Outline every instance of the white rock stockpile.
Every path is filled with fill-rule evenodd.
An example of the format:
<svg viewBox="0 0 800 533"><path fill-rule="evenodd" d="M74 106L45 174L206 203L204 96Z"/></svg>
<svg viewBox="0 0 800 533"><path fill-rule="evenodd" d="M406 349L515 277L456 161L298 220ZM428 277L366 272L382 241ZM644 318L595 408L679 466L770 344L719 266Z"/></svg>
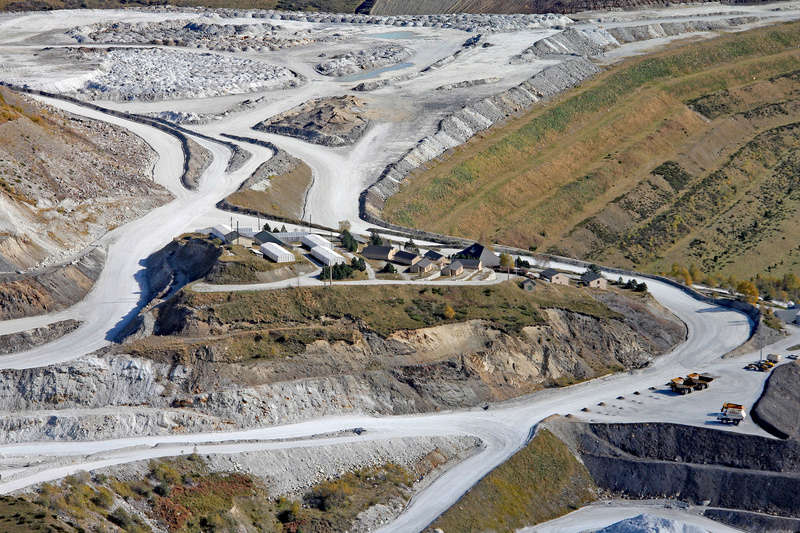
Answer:
<svg viewBox="0 0 800 533"><path fill-rule="evenodd" d="M566 26L574 22L565 15L553 14L469 14L463 13L455 14L417 15L387 16L293 12L267 11L267 17L273 19L325 23L365 24L386 25L404 27L426 27L454 29L470 32L478 32L485 33L519 31L520 30Z"/></svg>
<svg viewBox="0 0 800 533"><path fill-rule="evenodd" d="M711 533L703 528L674 520L646 514L642 514L635 517L625 519L593 532L595 533L638 533L642 532L663 533Z"/></svg>
<svg viewBox="0 0 800 533"><path fill-rule="evenodd" d="M600 68L587 59L577 58L547 68L519 85L499 94L470 103L455 113L443 119L435 133L423 139L412 149L396 162L387 167L378 181L365 191L362 214L378 218L385 202L390 196L398 191L402 182L410 172L448 150L462 144L477 133L488 128L511 115L521 112L537 102L548 99L568 88L576 86L585 79L599 72Z"/></svg>
<svg viewBox="0 0 800 533"><path fill-rule="evenodd" d="M619 42L607 31L600 29L580 29L570 28L563 31L537 41L517 55L513 56L510 61L511 64L517 64L533 62L545 58L554 56L573 55L587 57L596 56L611 48L619 47Z"/></svg>
<svg viewBox="0 0 800 533"><path fill-rule="evenodd" d="M289 69L254 60L211 53L199 53L159 48L122 48L105 51L92 49L75 52L83 54L103 53L102 72L76 92L91 99L128 100L140 100L147 101L186 98L199 98L244 93L260 90L294 87L304 82L303 78Z"/></svg>
<svg viewBox="0 0 800 533"><path fill-rule="evenodd" d="M742 16L716 20L700 20L677 22L669 22L632 26L624 26L608 29L609 33L620 43L625 43L673 36L691 32L718 31L756 22L760 18L755 16Z"/></svg>
<svg viewBox="0 0 800 533"><path fill-rule="evenodd" d="M174 19L162 21L100 23L72 28L65 33L80 43L127 44L178 46L233 52L274 50L294 46L309 44L320 39L329 39L333 37L310 30L288 31L281 26L264 22L243 24L224 24L186 19Z"/></svg>
<svg viewBox="0 0 800 533"><path fill-rule="evenodd" d="M144 115L156 118L179 124L194 125L206 124L223 119L234 114L250 110L265 100L263 96L259 96L251 99L247 99L233 105L219 113L203 113L179 111L165 111L146 113Z"/></svg>
<svg viewBox="0 0 800 533"><path fill-rule="evenodd" d="M548 28L570 25L573 21L565 15L552 13L542 14L489 14L449 13L422 15L389 15L385 16L361 14L335 13L321 13L273 10L250 10L226 8L215 8L158 6L149 8L146 11L174 14L193 14L204 16L234 19L253 18L331 24L359 24L386 25L404 27L429 27L454 29L471 32L502 32L541 28Z"/></svg>
<svg viewBox="0 0 800 533"><path fill-rule="evenodd" d="M694 32L718 31L756 22L760 18L753 16L741 16L726 19L666 22L651 24L613 27L608 29L598 28L570 28L537 41L520 53L511 58L510 64L528 63L551 57L569 55L588 57L593 57L627 43L674 36Z"/></svg>
<svg viewBox="0 0 800 533"><path fill-rule="evenodd" d="M362 71L369 70L399 63L411 57L414 53L407 48L397 45L385 45L334 56L315 65L315 70L324 76L345 76L358 73Z"/></svg>

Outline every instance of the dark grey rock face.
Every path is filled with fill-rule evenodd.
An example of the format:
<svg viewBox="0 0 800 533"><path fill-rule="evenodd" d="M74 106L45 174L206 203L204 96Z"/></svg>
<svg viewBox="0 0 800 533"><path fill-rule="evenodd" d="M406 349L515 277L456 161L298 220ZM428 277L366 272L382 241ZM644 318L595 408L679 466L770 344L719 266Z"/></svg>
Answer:
<svg viewBox="0 0 800 533"><path fill-rule="evenodd" d="M800 517L800 442L779 440L718 430L663 423L611 424L574 423L561 419L552 421L554 431L566 441L586 465L595 482L604 489L632 498L673 498L693 504L702 504L707 501L713 507L747 511L785 517Z"/></svg>
<svg viewBox="0 0 800 533"><path fill-rule="evenodd" d="M763 394L752 410L752 419L764 429L777 437L784 439L788 438L797 439L800 435L800 383L800 365L793 363L779 366L773 370L766 384Z"/></svg>
<svg viewBox="0 0 800 533"><path fill-rule="evenodd" d="M69 319L50 324L46 326L0 336L0 355L23 351L52 341L76 329L81 325L80 321Z"/></svg>
<svg viewBox="0 0 800 533"><path fill-rule="evenodd" d="M800 519L792 518L778 517L757 513L716 508L705 510L704 516L736 528L753 533L794 533L800 530Z"/></svg>

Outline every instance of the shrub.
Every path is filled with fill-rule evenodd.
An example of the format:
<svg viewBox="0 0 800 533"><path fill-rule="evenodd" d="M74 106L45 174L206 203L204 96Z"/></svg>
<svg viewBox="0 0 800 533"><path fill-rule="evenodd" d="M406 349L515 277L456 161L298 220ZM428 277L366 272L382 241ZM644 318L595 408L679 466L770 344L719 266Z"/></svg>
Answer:
<svg viewBox="0 0 800 533"><path fill-rule="evenodd" d="M127 512L121 507L119 507L107 516L108 520L119 527L127 533L147 533L152 530L138 517Z"/></svg>
<svg viewBox="0 0 800 533"><path fill-rule="evenodd" d="M181 483L181 475L174 467L166 463L155 461L151 461L150 466L150 476L160 483L168 485L176 485Z"/></svg>
<svg viewBox="0 0 800 533"><path fill-rule="evenodd" d="M123 482L116 480L112 480L110 484L112 490L118 494L121 497L126 500L133 497L134 493L130 486Z"/></svg>
<svg viewBox="0 0 800 533"><path fill-rule="evenodd" d="M351 268L358 270L362 272L366 271L366 263L364 259L359 257L354 257L351 262Z"/></svg>
<svg viewBox="0 0 800 533"><path fill-rule="evenodd" d="M380 272L383 273L393 274L397 272L396 268L395 267L392 263L387 262Z"/></svg>
<svg viewBox="0 0 800 533"><path fill-rule="evenodd" d="M323 280L333 279L334 280L340 280L349 278L354 273L354 268L349 265L343 264L336 264L332 267L326 266L322 267L322 272L320 278Z"/></svg>
<svg viewBox="0 0 800 533"><path fill-rule="evenodd" d="M358 248L358 243L352 235L348 230L343 230L340 236L340 239L344 248L350 252L356 252Z"/></svg>
<svg viewBox="0 0 800 533"><path fill-rule="evenodd" d="M740 293L742 300L747 302L751 304L755 304L758 300L759 295L758 290L754 284L750 281L742 281L737 284L736 290Z"/></svg>
<svg viewBox="0 0 800 533"><path fill-rule="evenodd" d="M309 507L316 508L323 511L328 512L336 508L342 507L347 505L349 496L353 493L353 487L347 482L343 480L336 480L322 483L304 496L304 501Z"/></svg>
<svg viewBox="0 0 800 533"><path fill-rule="evenodd" d="M91 500L96 506L106 509L109 509L112 505L114 501L114 496L112 492L108 488L104 487L99 487L96 491L94 495Z"/></svg>

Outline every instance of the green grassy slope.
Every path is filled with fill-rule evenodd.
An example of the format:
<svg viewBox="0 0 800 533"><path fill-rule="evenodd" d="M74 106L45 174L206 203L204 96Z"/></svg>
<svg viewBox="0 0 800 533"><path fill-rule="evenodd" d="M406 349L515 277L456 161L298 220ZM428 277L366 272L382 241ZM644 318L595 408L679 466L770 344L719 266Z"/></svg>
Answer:
<svg viewBox="0 0 800 533"><path fill-rule="evenodd" d="M800 51L800 24L792 23L727 35L707 41L677 44L650 56L628 60L548 105L538 107L522 117L470 141L445 160L410 178L408 185L388 201L385 216L399 223L447 233L488 239L651 271L668 271L673 262L696 263L707 273L748 277L760 272L779 274L800 271L799 233L791 222L800 202L793 164L796 144L794 123L800 121Z"/></svg>
<svg viewBox="0 0 800 533"><path fill-rule="evenodd" d="M596 499L596 487L585 467L573 456L565 444L547 430L541 430L528 445L490 473L433 523L428 531L438 527L445 532L468 531L479 532L490 531L498 533L515 531L519 528L549 520L574 510Z"/></svg>

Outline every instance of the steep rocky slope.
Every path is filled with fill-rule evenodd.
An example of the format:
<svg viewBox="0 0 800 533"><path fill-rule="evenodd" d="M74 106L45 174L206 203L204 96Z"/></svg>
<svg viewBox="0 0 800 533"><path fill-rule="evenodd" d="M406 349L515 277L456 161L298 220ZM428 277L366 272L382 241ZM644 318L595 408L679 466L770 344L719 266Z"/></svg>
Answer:
<svg viewBox="0 0 800 533"><path fill-rule="evenodd" d="M25 274L10 273L0 274L0 320L29 316L63 309L81 300L89 291L100 274L104 265L106 254L102 248L93 248L73 262L46 268Z"/></svg>
<svg viewBox="0 0 800 533"><path fill-rule="evenodd" d="M711 429L658 423L624 424L589 424L556 417L544 425L565 441L581 460L598 486L611 492L634 498L675 498L692 504L707 505L721 510L712 510L709 516L725 517L726 521L750 524L747 529L751 531L775 531L790 523L796 525L800 503L798 489L800 485L800 443L794 440L782 441L761 437ZM746 513L762 513L757 521ZM780 517L772 522L770 516Z"/></svg>
<svg viewBox="0 0 800 533"><path fill-rule="evenodd" d="M605 305L575 291L559 299L559 291L540 294L527 311L521 309L529 293L512 284L501 289L513 292L469 320L451 321L438 318L439 301L416 293L412 299L380 287L384 299L393 300L374 315L360 310L359 298L343 295L344 310L338 310L324 297L337 289L221 294L195 301L183 291L158 308L153 335L118 347L112 352L53 367L0 373L0 434L9 441L61 438L107 438L132 434L157 434L266 425L342 413L399 414L478 405L627 368L640 367L684 339L685 328L651 301L610 294L605 296L611 307L626 314L625 319ZM424 326L426 309L433 309L436 324ZM474 300L478 294L460 294L452 287L451 303L456 296ZM363 298L374 308L375 294L367 291Z"/></svg>
<svg viewBox="0 0 800 533"><path fill-rule="evenodd" d="M76 329L80 326L80 322L73 319L68 319L44 326L14 333L4 335L0 335L0 355L17 352L47 343Z"/></svg>
<svg viewBox="0 0 800 533"><path fill-rule="evenodd" d="M777 437L784 439L789 438L796 439L800 438L800 411L798 407L800 403L800 364L794 363L779 366L773 370L766 383L763 394L753 408L752 413L753 420L766 430Z"/></svg>
<svg viewBox="0 0 800 533"><path fill-rule="evenodd" d="M4 88L0 88L0 270L7 272L0 281L0 319L48 311L74 303L84 295L101 269L104 258L103 250L82 254L87 246L106 232L170 200L170 193L152 181L151 172L156 155L142 140L121 128L69 115L45 106ZM12 274L21 270L25 275Z"/></svg>

